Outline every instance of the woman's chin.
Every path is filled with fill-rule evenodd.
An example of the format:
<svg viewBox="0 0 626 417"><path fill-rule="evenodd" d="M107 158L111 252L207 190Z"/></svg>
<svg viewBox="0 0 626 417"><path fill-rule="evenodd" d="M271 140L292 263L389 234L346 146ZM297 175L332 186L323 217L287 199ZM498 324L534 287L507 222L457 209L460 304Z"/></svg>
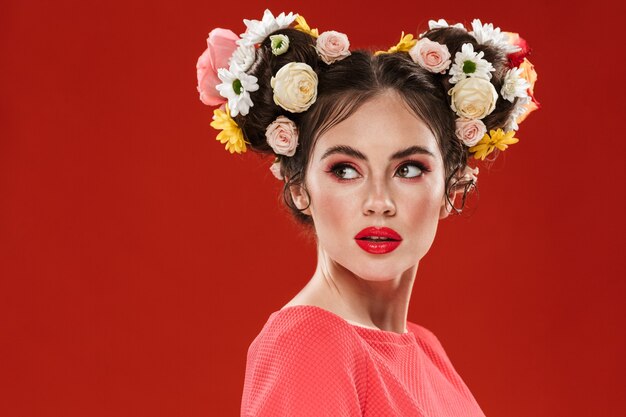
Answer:
<svg viewBox="0 0 626 417"><path fill-rule="evenodd" d="M364 262L352 268L348 267L347 269L354 275L360 279L372 282L376 282L393 281L405 277L408 272L410 275L413 269L412 276L416 271L417 262L409 265L408 264L403 266L396 261L392 262Z"/></svg>

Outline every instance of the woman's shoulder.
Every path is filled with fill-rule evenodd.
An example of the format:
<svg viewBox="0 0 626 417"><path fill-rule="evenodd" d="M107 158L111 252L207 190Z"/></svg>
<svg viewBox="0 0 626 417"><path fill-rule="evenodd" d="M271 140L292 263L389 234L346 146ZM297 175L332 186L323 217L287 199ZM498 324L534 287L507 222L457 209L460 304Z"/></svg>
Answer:
<svg viewBox="0 0 626 417"><path fill-rule="evenodd" d="M411 332L415 335L417 339L422 341L430 345L441 345L436 335L430 330L422 325L409 321L407 321L407 330Z"/></svg>
<svg viewBox="0 0 626 417"><path fill-rule="evenodd" d="M320 366L350 369L360 368L363 360L363 349L356 333L351 328L349 324L339 317L318 307L303 305L301 306L286 307L271 314L260 332L251 344L248 350L248 361L249 365L260 361L266 364L280 362L280 368L302 367L304 363L316 364Z"/></svg>
<svg viewBox="0 0 626 417"><path fill-rule="evenodd" d="M364 355L359 352L360 347L351 334L349 325L340 318L316 306L299 305L285 308L272 313L248 350L242 405L242 415L251 416L264 415L328 415L329 409L340 415L361 415L362 403L366 390L367 365Z"/></svg>
<svg viewBox="0 0 626 417"><path fill-rule="evenodd" d="M414 334L421 345L430 349L437 352L443 353L445 352L443 346L438 338L433 331L426 327L422 325L411 322L407 322L407 328Z"/></svg>
<svg viewBox="0 0 626 417"><path fill-rule="evenodd" d="M350 325L343 319L335 314L314 305L291 305L271 313L257 338L280 344L313 341L317 344L323 343L329 345L346 343L355 338L356 336Z"/></svg>
<svg viewBox="0 0 626 417"><path fill-rule="evenodd" d="M407 326L414 334L418 343L426 355L430 357L432 361L440 367L453 368L453 366L442 344L437 336L432 331L425 327L416 323L408 322Z"/></svg>

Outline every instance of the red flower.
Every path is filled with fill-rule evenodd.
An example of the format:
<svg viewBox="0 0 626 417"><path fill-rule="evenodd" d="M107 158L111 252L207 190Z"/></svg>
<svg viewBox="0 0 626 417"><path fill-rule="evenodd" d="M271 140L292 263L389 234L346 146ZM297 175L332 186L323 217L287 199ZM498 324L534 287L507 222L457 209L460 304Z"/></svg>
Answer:
<svg viewBox="0 0 626 417"><path fill-rule="evenodd" d="M507 57L509 61L509 68L517 68L531 52L531 49L528 44L526 40L522 38L516 33L506 32L509 38L509 43L520 48L520 51L509 54Z"/></svg>

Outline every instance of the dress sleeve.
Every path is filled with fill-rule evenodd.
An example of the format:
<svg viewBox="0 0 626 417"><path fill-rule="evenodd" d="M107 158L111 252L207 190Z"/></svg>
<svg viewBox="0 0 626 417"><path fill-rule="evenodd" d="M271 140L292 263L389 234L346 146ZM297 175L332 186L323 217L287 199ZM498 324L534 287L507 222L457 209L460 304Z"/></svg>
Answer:
<svg viewBox="0 0 626 417"><path fill-rule="evenodd" d="M241 412L242 417L280 417L284 416L315 417L331 416L336 417L361 417L366 387L366 365L363 350L355 336L345 324L325 317L303 316L301 311L279 315L265 327L250 346L248 353Z"/></svg>

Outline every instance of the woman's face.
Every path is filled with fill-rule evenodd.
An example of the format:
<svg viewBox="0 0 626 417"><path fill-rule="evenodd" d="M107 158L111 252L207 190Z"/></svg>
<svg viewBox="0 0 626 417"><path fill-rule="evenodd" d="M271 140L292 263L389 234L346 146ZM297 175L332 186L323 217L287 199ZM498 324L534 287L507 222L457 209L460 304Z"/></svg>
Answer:
<svg viewBox="0 0 626 417"><path fill-rule="evenodd" d="M332 260L363 279L377 281L392 279L418 264L432 244L444 202L444 167L439 147L433 134L425 123L408 109L398 94L390 90L364 103L355 113L320 136L312 152L305 180L311 201L306 213L312 216L319 246ZM295 195L295 201L301 208L307 205L306 197Z"/></svg>

